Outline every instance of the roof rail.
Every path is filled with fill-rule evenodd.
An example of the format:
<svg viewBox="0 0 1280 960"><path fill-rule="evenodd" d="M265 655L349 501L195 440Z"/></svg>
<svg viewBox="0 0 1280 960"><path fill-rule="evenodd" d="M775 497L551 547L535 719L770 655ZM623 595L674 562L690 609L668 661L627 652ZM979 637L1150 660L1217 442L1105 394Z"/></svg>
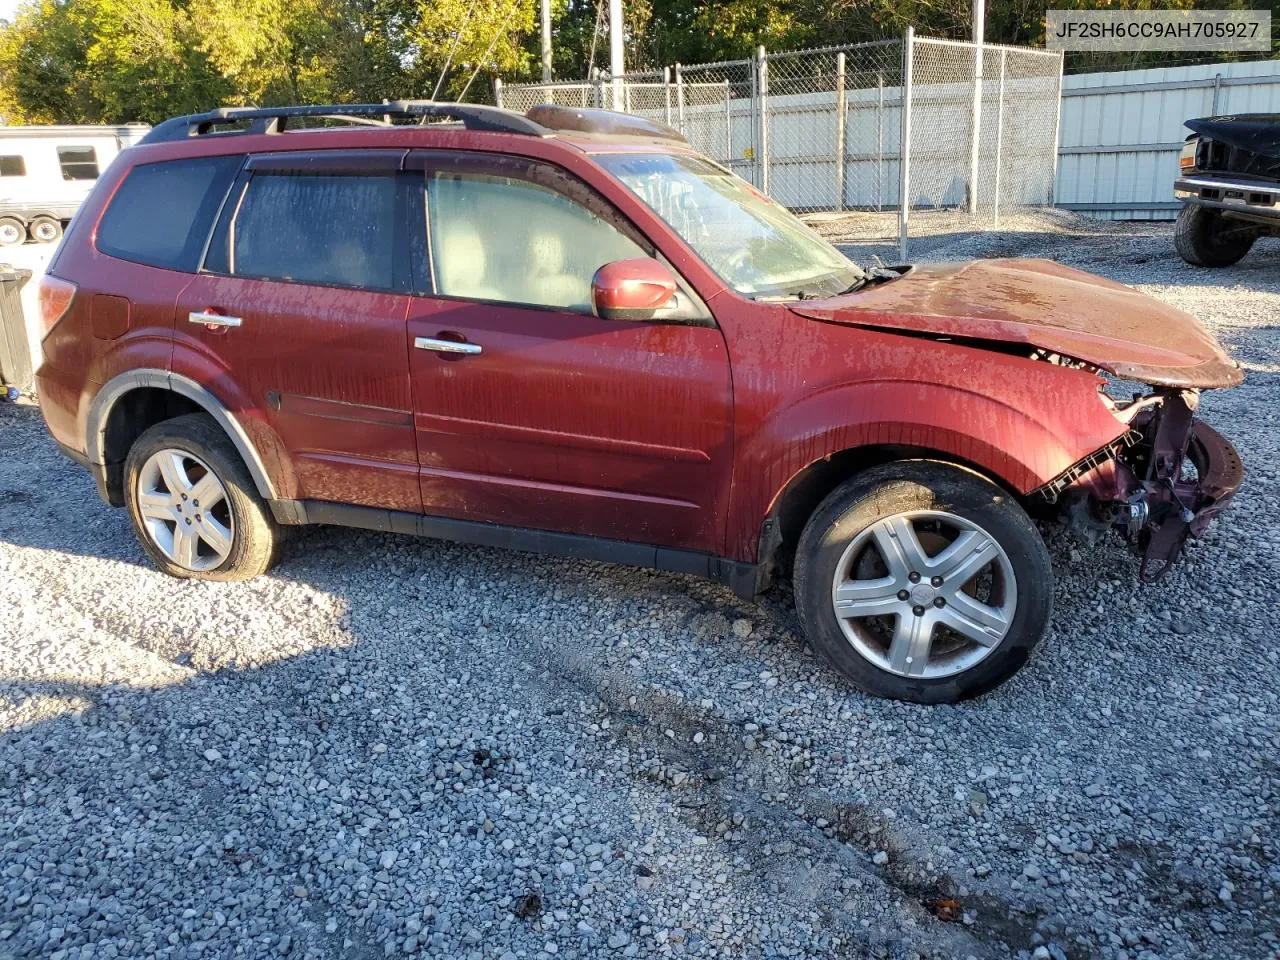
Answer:
<svg viewBox="0 0 1280 960"><path fill-rule="evenodd" d="M220 108L204 113L177 117L162 122L141 140L142 144L177 141L190 137L219 132L216 127L249 122L249 129L222 133L279 133L284 131L289 120L296 118L319 118L345 120L360 124L382 126L394 119L424 121L431 119L460 121L467 130L546 136L552 132L522 115L495 107L424 100L398 100L376 104L345 104L271 107Z"/></svg>

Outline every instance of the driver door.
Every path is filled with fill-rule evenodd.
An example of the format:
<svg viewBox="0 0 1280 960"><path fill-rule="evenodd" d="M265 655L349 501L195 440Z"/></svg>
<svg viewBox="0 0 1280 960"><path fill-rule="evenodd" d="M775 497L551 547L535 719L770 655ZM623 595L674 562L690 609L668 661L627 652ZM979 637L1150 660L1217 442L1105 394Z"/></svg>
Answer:
<svg viewBox="0 0 1280 960"><path fill-rule="evenodd" d="M592 314L591 277L605 262L654 254L654 248L594 190L556 167L523 159L450 153L421 156L427 187L430 293L411 298L408 314L412 390L423 508L428 514L717 553L721 552L731 459L732 388L724 337L709 317L696 323L607 321Z"/></svg>

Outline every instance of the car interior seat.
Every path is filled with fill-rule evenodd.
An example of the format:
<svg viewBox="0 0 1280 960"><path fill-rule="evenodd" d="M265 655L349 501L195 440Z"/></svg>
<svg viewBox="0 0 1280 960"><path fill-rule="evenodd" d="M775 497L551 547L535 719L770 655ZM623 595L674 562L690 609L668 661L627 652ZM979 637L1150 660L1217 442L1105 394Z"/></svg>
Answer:
<svg viewBox="0 0 1280 960"><path fill-rule="evenodd" d="M531 230L527 243L526 265L527 273L527 298L530 302L552 306L579 307L590 303L590 279L571 272L567 269L564 244L559 233L548 229Z"/></svg>
<svg viewBox="0 0 1280 960"><path fill-rule="evenodd" d="M503 300L513 299L496 286L488 282L487 272L489 260L484 240L471 224L464 222L454 222L446 226L437 236L435 254L438 290L446 295L476 299Z"/></svg>

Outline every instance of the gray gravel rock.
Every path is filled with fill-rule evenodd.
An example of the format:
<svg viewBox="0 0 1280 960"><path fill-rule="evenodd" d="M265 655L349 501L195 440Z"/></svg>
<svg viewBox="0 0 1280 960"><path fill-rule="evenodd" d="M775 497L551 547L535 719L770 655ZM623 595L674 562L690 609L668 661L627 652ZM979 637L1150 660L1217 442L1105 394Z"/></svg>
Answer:
<svg viewBox="0 0 1280 960"><path fill-rule="evenodd" d="M1280 568L1280 255L1266 242L1234 269L1199 271L1174 259L1168 226L1094 227L1053 219L1009 222L1010 232L935 239L920 245L931 258L1018 253L1051 257L1125 281L1200 316L1248 368L1245 387L1204 396L1202 414L1240 445L1250 473L1233 507L1165 580L1142 588L1122 544L1055 542L1055 627L1026 669L992 695L962 706L929 708L864 698L806 650L784 589L752 605L711 584L677 575L341 530L302 532L272 575L243 585L175 581L147 568L122 513L100 505L87 475L58 456L31 406L0 406L0 957L590 957L603 956L1271 958L1279 938L1280 658L1273 627Z"/></svg>

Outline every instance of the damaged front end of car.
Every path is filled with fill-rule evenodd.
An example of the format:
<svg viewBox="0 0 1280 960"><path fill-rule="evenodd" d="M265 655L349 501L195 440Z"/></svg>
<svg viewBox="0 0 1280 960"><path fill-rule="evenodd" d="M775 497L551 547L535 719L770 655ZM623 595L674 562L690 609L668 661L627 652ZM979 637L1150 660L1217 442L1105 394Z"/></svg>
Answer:
<svg viewBox="0 0 1280 960"><path fill-rule="evenodd" d="M1144 583L1159 579L1179 559L1187 538L1200 535L1229 504L1243 477L1243 468L1236 450L1223 436L1195 417L1200 395L1198 390L1159 388L1121 404L1103 396L1128 429L1117 440L1088 456L1035 492L1047 502L1060 506L1062 520L1071 531L1091 541L1105 530L1119 530L1141 558L1139 577Z"/></svg>

